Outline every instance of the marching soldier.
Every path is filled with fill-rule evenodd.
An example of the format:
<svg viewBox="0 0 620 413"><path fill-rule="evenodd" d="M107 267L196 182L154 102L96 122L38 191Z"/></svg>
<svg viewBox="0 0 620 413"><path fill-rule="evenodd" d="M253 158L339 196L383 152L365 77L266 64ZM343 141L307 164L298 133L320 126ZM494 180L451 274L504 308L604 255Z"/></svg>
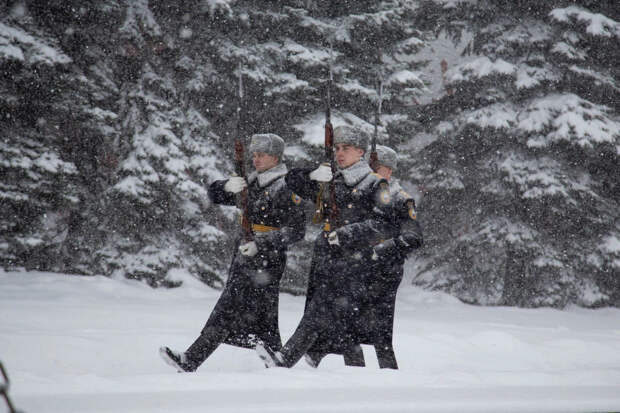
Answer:
<svg viewBox="0 0 620 413"><path fill-rule="evenodd" d="M160 353L166 362L181 372L195 371L214 351L222 343L253 349L258 339L275 349L282 347L278 324L278 303L279 285L286 263L286 250L288 245L302 239L305 233L305 217L301 198L288 188L285 181L287 167L280 161L284 150L284 141L276 134L257 134L252 136L249 151L252 155L255 171L246 179L235 176L228 179L213 182L209 189L209 197L215 204L236 205L237 195L247 187L249 210L248 218L252 224L253 241L241 243L241 237L238 239L226 286L198 338L185 352L178 352L165 347L160 348Z"/></svg>
<svg viewBox="0 0 620 413"><path fill-rule="evenodd" d="M392 342L396 294L404 273L404 262L408 255L414 250L422 246L423 242L422 230L417 218L414 200L391 175L397 166L397 153L389 147L378 145L376 149L379 165L376 172L389 181L395 216L399 225L399 229L395 237L382 242L373 248L372 260L376 262L375 271L376 277L370 279L369 296L369 305L365 306L361 319L362 326L359 330L360 334L360 343L374 345L380 368L398 369Z"/></svg>
<svg viewBox="0 0 620 413"><path fill-rule="evenodd" d="M290 188L304 198L314 200L321 184L334 180L335 199L338 216L336 222L326 222L324 229L315 242L304 314L295 332L279 352L267 342L257 344L256 350L267 367L274 366L291 367L311 348L327 353L332 348L361 349L352 333L359 314L360 305L368 292L365 281L368 264L372 258L372 246L394 235L391 200L387 181L372 171L363 158L368 139L361 131L345 126L334 128L335 158L339 168L334 177L329 167L323 164L315 170L294 169L287 174L286 181ZM348 365L363 365L363 354L353 352ZM321 202L326 216L333 205L328 205L329 194L323 193Z"/></svg>
<svg viewBox="0 0 620 413"><path fill-rule="evenodd" d="M404 262L408 254L422 245L423 240L422 231L417 219L414 199L401 188L400 184L391 177L397 166L397 153L387 146L377 145L376 149L378 161L377 173L389 181L391 198L398 227L397 236L384 241L373 247L371 270L366 283L368 292L355 327L354 339L357 343L374 345L380 368L399 369L393 348L393 328L396 293L402 279L404 270ZM350 359L357 360L360 365L364 364L356 354L363 354L359 344L348 348L330 348L328 353L343 354L346 364L350 365ZM316 368L327 352L311 348L305 356L307 363Z"/></svg>

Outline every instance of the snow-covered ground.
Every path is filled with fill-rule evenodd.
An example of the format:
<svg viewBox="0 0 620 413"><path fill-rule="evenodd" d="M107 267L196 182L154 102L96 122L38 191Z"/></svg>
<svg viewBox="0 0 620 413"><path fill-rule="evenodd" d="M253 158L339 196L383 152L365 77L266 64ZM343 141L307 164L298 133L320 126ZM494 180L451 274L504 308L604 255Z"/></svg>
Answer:
<svg viewBox="0 0 620 413"><path fill-rule="evenodd" d="M222 345L195 374L178 374L160 360L157 349L162 343L183 350L201 329L219 293L189 279L184 286L174 290L152 289L138 282L97 277L82 277L36 272L0 272L0 357L11 379L10 395L16 407L28 413L49 412L367 412L582 412L620 411L620 309L591 310L572 308L566 310L475 307L463 304L445 294L424 292L408 285L401 286L397 307L395 345L401 369L396 371L379 370L373 349L364 347L368 368L347 368L337 356L329 356L316 371L302 361L292 369L265 369L253 351ZM281 295L281 329L284 340L290 336L302 312L304 298ZM0 413L7 409L0 398Z"/></svg>

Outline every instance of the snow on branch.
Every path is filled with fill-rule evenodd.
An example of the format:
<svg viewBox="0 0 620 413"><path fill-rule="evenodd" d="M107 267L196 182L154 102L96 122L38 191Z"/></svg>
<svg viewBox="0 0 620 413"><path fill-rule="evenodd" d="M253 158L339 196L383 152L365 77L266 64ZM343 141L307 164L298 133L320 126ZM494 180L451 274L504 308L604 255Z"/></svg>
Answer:
<svg viewBox="0 0 620 413"><path fill-rule="evenodd" d="M548 157L542 157L538 159L526 159L518 154L510 154L507 158L498 165L499 172L502 174L504 182L512 186L516 186L522 197L526 199L536 199L544 197L558 197L566 199L570 204L577 204L577 202L570 197L569 190L586 192L590 195L595 196L586 184L568 175L559 163L553 159Z"/></svg>
<svg viewBox="0 0 620 413"><path fill-rule="evenodd" d="M613 233L609 235L604 237L599 245L599 249L603 254L611 256L611 266L616 269L620 271L620 233Z"/></svg>
<svg viewBox="0 0 620 413"><path fill-rule="evenodd" d="M362 96L367 99L371 100L375 98L377 94L375 89L367 87L361 84L358 79L348 79L345 81L334 85L348 93L354 94L358 94Z"/></svg>
<svg viewBox="0 0 620 413"><path fill-rule="evenodd" d="M463 241L473 241L479 244L486 242L494 244L503 244L507 243L511 244L532 245L540 246L535 241L541 237L538 231L523 223L503 217L488 217L469 232L458 238Z"/></svg>
<svg viewBox="0 0 620 413"><path fill-rule="evenodd" d="M485 56L483 56L469 62L462 64L451 69L446 73L447 84L461 82L465 82L496 75L501 75L514 76L517 70L516 66L502 59L498 59L494 61Z"/></svg>
<svg viewBox="0 0 620 413"><path fill-rule="evenodd" d="M294 64L298 64L306 68L317 66L324 66L330 58L330 53L326 48L320 49L304 46L292 41L286 41L281 49L287 56L287 60ZM334 59L338 54L334 53Z"/></svg>
<svg viewBox="0 0 620 413"><path fill-rule="evenodd" d="M412 53L423 47L425 45L424 41L417 37L413 36L399 43L398 46L399 49L405 52Z"/></svg>
<svg viewBox="0 0 620 413"><path fill-rule="evenodd" d="M550 68L546 67L539 67L524 65L519 67L516 77L515 85L518 89L525 90L540 86L544 82L556 82L560 80L560 76Z"/></svg>
<svg viewBox="0 0 620 413"><path fill-rule="evenodd" d="M300 123L293 125L293 128L303 133L302 142L310 146L324 146L324 113L320 112L307 117ZM374 131L374 125L366 121L351 113L336 111L332 111L331 120L333 127L344 125L351 126L366 133L371 136ZM384 126L379 126L379 143L388 135Z"/></svg>
<svg viewBox="0 0 620 413"><path fill-rule="evenodd" d="M33 161L34 166L51 173L77 174L77 169L73 163L63 161L55 152L46 151Z"/></svg>
<svg viewBox="0 0 620 413"><path fill-rule="evenodd" d="M201 4L201 8L203 12L207 12L212 16L219 12L220 12L229 18L233 17L233 10L231 6L237 0L202 0Z"/></svg>
<svg viewBox="0 0 620 413"><path fill-rule="evenodd" d="M133 39L142 39L142 35L143 31L152 36L160 36L162 33L161 29L148 5L148 0L133 0L128 2L125 20L119 31Z"/></svg>
<svg viewBox="0 0 620 413"><path fill-rule="evenodd" d="M583 148L592 148L596 145L609 144L616 147L617 153L620 154L620 122L611 118L608 114L609 110L606 106L594 104L573 94L555 94L533 101L519 116L518 128L526 134L531 136L526 144L531 148L542 148L561 141L565 141Z"/></svg>
<svg viewBox="0 0 620 413"><path fill-rule="evenodd" d="M112 189L126 195L130 195L145 204L150 204L152 200L148 197L149 191L146 187L144 181L135 176L127 176L115 185Z"/></svg>
<svg viewBox="0 0 620 413"><path fill-rule="evenodd" d="M388 10L383 10L374 13L353 14L347 17L353 22L358 22L367 25L374 24L380 26L386 25L392 23L396 17L394 11Z"/></svg>
<svg viewBox="0 0 620 413"><path fill-rule="evenodd" d="M552 46L551 52L561 55L569 59L579 61L585 61L588 55L584 51L577 48L567 43L562 41L557 43Z"/></svg>
<svg viewBox="0 0 620 413"><path fill-rule="evenodd" d="M424 83L420 77L420 74L409 70L401 70L394 73L385 81L385 86L388 86L396 84L401 85L409 85L417 87L424 88L425 87Z"/></svg>
<svg viewBox="0 0 620 413"><path fill-rule="evenodd" d="M616 84L616 80L611 76L605 75L599 72L587 68L583 68L576 65L569 66L570 71L576 74L590 79L590 80L594 85L599 86L603 85L610 88L615 90L617 94L620 93L620 88Z"/></svg>
<svg viewBox="0 0 620 413"><path fill-rule="evenodd" d="M474 125L482 129L488 128L501 129L508 129L515 126L517 119L517 113L514 108L503 103L498 103L467 113L465 116L465 121L467 124Z"/></svg>
<svg viewBox="0 0 620 413"><path fill-rule="evenodd" d="M29 65L40 63L51 66L57 64L68 64L73 60L60 50L45 43L44 41L29 34L20 28L12 27L0 22L0 61L5 60L16 60Z"/></svg>
<svg viewBox="0 0 620 413"><path fill-rule="evenodd" d="M308 91L313 89L307 81L298 79L296 75L289 73L282 73L275 76L276 85L272 87L265 92L265 96L271 96L275 94L285 95L296 92L296 91L301 92Z"/></svg>
<svg viewBox="0 0 620 413"><path fill-rule="evenodd" d="M569 24L575 22L581 23L586 25L586 32L591 35L595 36L610 37L615 37L620 39L620 23L617 22L599 13L593 13L576 6L570 6L570 7L554 9L548 14L551 18L558 22Z"/></svg>

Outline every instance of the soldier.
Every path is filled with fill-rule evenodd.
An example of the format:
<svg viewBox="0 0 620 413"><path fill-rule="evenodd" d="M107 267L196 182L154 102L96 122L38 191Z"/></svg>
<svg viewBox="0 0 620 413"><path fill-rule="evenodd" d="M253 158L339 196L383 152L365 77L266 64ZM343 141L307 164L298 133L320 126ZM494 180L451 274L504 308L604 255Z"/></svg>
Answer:
<svg viewBox="0 0 620 413"><path fill-rule="evenodd" d="M253 241L241 244L241 236L237 241L235 251L226 286L198 338L185 352L178 352L165 347L160 348L160 353L166 362L181 372L195 371L212 353L222 343L248 348L254 348L256 341L261 340L276 349L282 347L278 324L278 305L279 283L285 268L287 246L303 238L305 217L301 199L286 186L285 177L288 168L281 161L285 142L276 134L257 134L252 136L249 151L252 155L255 171L249 175L247 181L242 177L234 177L212 183L209 189L209 197L216 204L235 205L237 196L244 188L248 188L249 219L252 224Z"/></svg>
<svg viewBox="0 0 620 413"><path fill-rule="evenodd" d="M374 345L380 368L399 369L393 348L393 328L396 293L403 276L405 259L409 253L422 246L423 240L422 231L417 219L414 199L401 188L400 184L391 177L397 166L397 153L387 146L377 145L376 149L378 161L377 173L389 181L391 198L398 229L395 237L388 239L373 247L371 270L367 282L368 295L360 311L360 315L353 337L358 343ZM304 356L310 366L316 367L327 353L310 351ZM344 353L345 365L352 354L361 353L359 345L344 349L332 349L334 353Z"/></svg>
<svg viewBox="0 0 620 413"><path fill-rule="evenodd" d="M330 167L323 164L315 170L293 169L286 176L287 184L305 199L315 199L320 183L334 180L335 198L339 215L336 222L328 222L315 242L304 314L295 332L279 352L268 343L257 343L256 350L267 367L275 366L292 367L311 347L316 346L322 350L333 347L348 349L356 345L349 333L359 315L359 306L367 292L364 282L365 272L372 255L371 245L375 245L382 239L391 238L385 234L394 234L391 203L387 181L372 171L363 158L368 138L361 132L345 125L334 129L335 158L339 169L333 178ZM349 365L358 365L360 356L363 364L363 354L352 354ZM331 198L323 193L323 208L332 208L324 201ZM365 256L359 251L367 251Z"/></svg>

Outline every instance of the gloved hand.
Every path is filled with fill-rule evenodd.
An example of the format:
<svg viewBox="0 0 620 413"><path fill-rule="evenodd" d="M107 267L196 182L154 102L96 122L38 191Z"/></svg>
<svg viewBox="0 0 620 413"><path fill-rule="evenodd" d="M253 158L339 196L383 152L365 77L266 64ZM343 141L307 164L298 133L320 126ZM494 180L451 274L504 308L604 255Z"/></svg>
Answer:
<svg viewBox="0 0 620 413"><path fill-rule="evenodd" d="M239 250L242 255L246 256L251 257L255 256L258 252L257 244L253 241L246 243L239 246Z"/></svg>
<svg viewBox="0 0 620 413"><path fill-rule="evenodd" d="M372 255L371 257L372 261L378 261L379 259L379 257L375 249L373 247L372 251Z"/></svg>
<svg viewBox="0 0 620 413"><path fill-rule="evenodd" d="M331 168L328 164L321 164L318 168L309 173L309 179L320 182L328 182L332 180L333 176Z"/></svg>
<svg viewBox="0 0 620 413"><path fill-rule="evenodd" d="M235 193L235 194L240 192L245 188L247 187L247 183L243 177L232 176L228 180L224 185L224 189L226 192Z"/></svg>
<svg viewBox="0 0 620 413"><path fill-rule="evenodd" d="M333 231L329 233L328 238L328 242L330 245L339 246L341 246L340 245L337 232L335 231Z"/></svg>

